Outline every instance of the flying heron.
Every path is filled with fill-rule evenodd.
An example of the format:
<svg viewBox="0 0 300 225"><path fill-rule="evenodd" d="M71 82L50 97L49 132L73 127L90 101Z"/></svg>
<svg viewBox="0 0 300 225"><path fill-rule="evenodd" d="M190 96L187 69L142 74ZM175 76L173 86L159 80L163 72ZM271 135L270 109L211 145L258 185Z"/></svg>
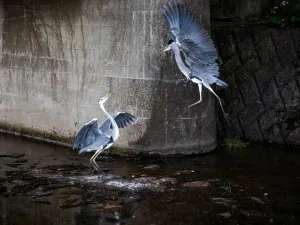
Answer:
<svg viewBox="0 0 300 225"><path fill-rule="evenodd" d="M108 98L111 94L110 93L100 99L99 104L101 110L105 113L108 118L98 127L98 122L97 118L95 118L86 123L80 130L76 136L74 144L72 149L78 148L80 149L79 153L96 151L94 155L90 158L90 162L96 171L102 172L99 167L95 161L98 155L106 149L110 148L116 141L119 137L119 128L127 127L128 124L132 124L136 121L136 117L128 113L124 112L119 112L112 116L104 109L104 104Z"/></svg>
<svg viewBox="0 0 300 225"><path fill-rule="evenodd" d="M222 110L225 116L227 115L223 108L221 100L217 94L213 90L210 85L216 83L218 86L225 87L229 86L225 82L219 79L219 67L216 61L218 57L216 48L204 29L195 20L190 12L181 4L177 4L175 0L170 0L163 6L162 10L164 17L170 28L171 33L168 36L169 42L167 47L164 51L172 50L174 53L176 62L180 70L185 76L190 81L197 84L199 89L200 99L196 102L188 107L188 108L202 102L202 85L203 85L216 96L220 104ZM180 56L182 51L184 59Z"/></svg>

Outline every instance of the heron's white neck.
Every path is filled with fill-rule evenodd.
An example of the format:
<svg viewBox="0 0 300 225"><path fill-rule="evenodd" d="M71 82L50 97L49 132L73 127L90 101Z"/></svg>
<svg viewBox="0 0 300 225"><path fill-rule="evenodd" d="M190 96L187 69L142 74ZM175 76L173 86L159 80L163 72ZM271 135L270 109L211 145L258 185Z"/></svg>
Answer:
<svg viewBox="0 0 300 225"><path fill-rule="evenodd" d="M101 101L99 105L102 110L107 116L111 122L112 123L113 131L112 137L113 141L116 141L118 139L119 135L119 130L118 126L115 121L113 117L106 111L102 102Z"/></svg>
<svg viewBox="0 0 300 225"><path fill-rule="evenodd" d="M183 61L181 57L179 46L174 42L171 45L171 47L175 54L175 59L178 66L181 72L185 75L187 79L190 79L190 68L186 66L186 65Z"/></svg>

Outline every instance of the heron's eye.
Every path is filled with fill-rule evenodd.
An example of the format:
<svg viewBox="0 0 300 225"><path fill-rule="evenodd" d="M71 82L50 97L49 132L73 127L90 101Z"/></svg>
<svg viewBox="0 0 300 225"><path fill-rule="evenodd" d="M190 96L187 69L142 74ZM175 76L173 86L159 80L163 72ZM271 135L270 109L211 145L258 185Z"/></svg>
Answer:
<svg viewBox="0 0 300 225"><path fill-rule="evenodd" d="M172 42L175 42L173 40L169 40L168 43L169 46Z"/></svg>

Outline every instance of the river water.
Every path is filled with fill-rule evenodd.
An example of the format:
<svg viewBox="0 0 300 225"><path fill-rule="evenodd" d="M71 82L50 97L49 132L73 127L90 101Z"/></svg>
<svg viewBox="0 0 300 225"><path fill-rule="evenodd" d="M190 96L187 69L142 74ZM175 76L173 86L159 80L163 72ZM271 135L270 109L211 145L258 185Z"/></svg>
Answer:
<svg viewBox="0 0 300 225"><path fill-rule="evenodd" d="M222 224L300 224L300 155L286 149L280 149L255 145L243 150L232 150L221 147L209 155L172 158L148 157L143 156L129 157L111 156L104 154L96 160L105 173L100 175L95 174L88 161L91 155L78 155L76 151L67 148L35 142L17 137L0 135L0 225L97 225L128 224L141 225L173 225L180 224L184 225L193 224L197 225Z"/></svg>

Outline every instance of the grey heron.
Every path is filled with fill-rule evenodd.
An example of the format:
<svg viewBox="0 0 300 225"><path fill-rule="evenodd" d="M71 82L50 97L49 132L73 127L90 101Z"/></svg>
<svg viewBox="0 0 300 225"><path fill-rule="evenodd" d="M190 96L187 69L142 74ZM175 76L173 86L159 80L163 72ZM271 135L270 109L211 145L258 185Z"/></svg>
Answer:
<svg viewBox="0 0 300 225"><path fill-rule="evenodd" d="M195 20L192 15L183 5L179 4L174 0L168 0L166 4L163 6L162 10L164 17L170 28L171 33L168 34L169 42L167 47L164 51L172 50L175 55L175 60L180 70L185 76L190 81L197 84L199 89L200 99L196 102L188 107L188 108L202 102L202 86L203 85L216 96L220 104L222 110L225 116L227 115L224 111L220 97L214 92L210 85L216 83L218 86L225 87L229 86L225 82L219 79L219 67L216 61L218 57L216 48L204 29ZM182 51L184 59L180 56Z"/></svg>
<svg viewBox="0 0 300 225"><path fill-rule="evenodd" d="M95 161L98 155L106 149L110 148L116 141L119 137L119 128L123 128L128 126L130 124L136 122L136 117L128 113L124 112L119 112L112 116L104 109L104 104L108 98L111 94L110 93L100 99L99 104L101 110L106 114L107 118L98 128L98 122L97 118L92 119L83 126L77 134L74 142L73 149L78 148L80 149L79 153L96 151L94 155L90 158L90 162L96 171L102 172L99 167Z"/></svg>

